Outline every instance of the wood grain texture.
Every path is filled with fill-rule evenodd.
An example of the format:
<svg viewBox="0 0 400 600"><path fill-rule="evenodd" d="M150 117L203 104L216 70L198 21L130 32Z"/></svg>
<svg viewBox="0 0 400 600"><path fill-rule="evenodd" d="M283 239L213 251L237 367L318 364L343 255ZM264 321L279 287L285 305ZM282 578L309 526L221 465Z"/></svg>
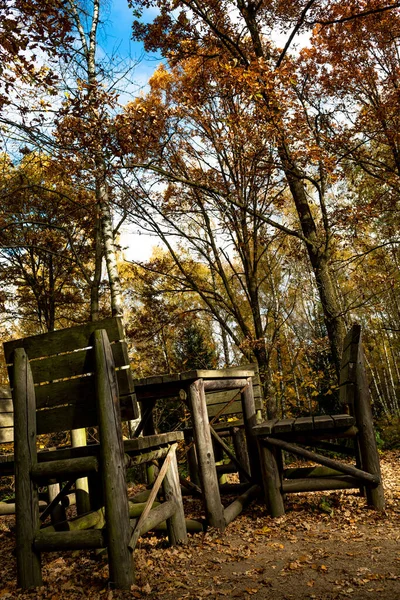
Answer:
<svg viewBox="0 0 400 600"><path fill-rule="evenodd" d="M35 397L33 380L27 356L23 348L17 348L14 354L15 373L13 381L14 394L15 428L15 485L16 503L17 575L18 585L24 589L38 587L42 585L40 554L33 549L33 542L39 527L39 502L37 488L31 479L30 472L37 466Z"/></svg>
<svg viewBox="0 0 400 600"><path fill-rule="evenodd" d="M172 458L163 481L163 489L166 501L170 501L174 503L175 507L175 511L167 520L168 535L171 546L180 543L187 544L187 533L182 498L181 487L179 477L178 466L176 456L176 446L174 445L172 452Z"/></svg>
<svg viewBox="0 0 400 600"><path fill-rule="evenodd" d="M48 356L55 355L64 352L69 352L79 348L83 348L91 346L91 336L93 332L99 329L106 329L108 333L109 341L113 342L125 339L121 320L116 317L110 318L56 331L11 341L4 343L4 351L7 365L11 363L12 352L17 348L24 348L30 360L42 357L43 355ZM45 355L42 348L45 348Z"/></svg>
<svg viewBox="0 0 400 600"><path fill-rule="evenodd" d="M101 467L104 496L110 576L110 580L119 588L128 590L134 582L134 576L132 556L128 546L130 534L129 511L126 484L120 410L118 400L118 389L113 360L112 353L105 329L93 332L93 343L95 358L95 372L96 394L99 427Z"/></svg>
<svg viewBox="0 0 400 600"><path fill-rule="evenodd" d="M190 406L193 422L193 434L195 439L200 479L206 513L206 517L209 525L224 530L225 528L225 521L219 492L218 479L215 467L215 462L209 424L205 394L202 380L198 380L190 385L189 396Z"/></svg>

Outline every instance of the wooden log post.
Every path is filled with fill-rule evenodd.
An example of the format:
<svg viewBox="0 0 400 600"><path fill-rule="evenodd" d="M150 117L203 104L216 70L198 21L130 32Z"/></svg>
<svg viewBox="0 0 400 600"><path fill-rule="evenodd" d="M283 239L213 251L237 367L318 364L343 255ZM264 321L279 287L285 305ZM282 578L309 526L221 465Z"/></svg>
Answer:
<svg viewBox="0 0 400 600"><path fill-rule="evenodd" d="M260 478L261 474L260 460L259 455L257 441L256 437L253 431L253 427L257 424L257 419L252 382L252 378L248 378L246 387L242 390L241 395L242 408L245 431L246 435L247 449L250 465L250 470L253 480L261 484Z"/></svg>
<svg viewBox="0 0 400 600"><path fill-rule="evenodd" d="M176 456L176 445L171 450L173 454L172 459L163 481L163 489L166 501L172 501L175 505L176 509L172 516L167 519L168 533L168 537L171 545L175 545L179 543L187 544L187 533L182 499L181 488L179 479L178 466Z"/></svg>
<svg viewBox="0 0 400 600"><path fill-rule="evenodd" d="M245 431L241 428L235 427L232 432L232 437L235 454L238 460L249 473L251 470L247 448ZM243 483L248 480L244 477L243 473L239 472L239 478L241 483Z"/></svg>
<svg viewBox="0 0 400 600"><path fill-rule="evenodd" d="M24 589L28 589L41 586L42 582L40 558L40 553L33 548L34 538L39 529L39 503L37 487L31 478L30 473L37 463L36 436L36 407L34 385L31 371L27 355L23 349L15 349L14 354L14 377L13 386L14 420L15 481L16 509L16 538L17 576L18 586Z"/></svg>
<svg viewBox="0 0 400 600"><path fill-rule="evenodd" d="M144 436L148 436L156 434L154 423L153 410L155 404L153 401L147 408L149 409L146 414L146 418L143 424L143 432ZM147 485L153 485L156 479L159 470L155 464L149 461L147 462L145 467L146 471Z"/></svg>
<svg viewBox="0 0 400 600"><path fill-rule="evenodd" d="M210 526L216 527L221 530L225 530L225 521L220 496L211 436L208 418L207 407L203 380L199 379L190 385L189 392L189 401L193 424L193 431L196 447L199 468L199 472L207 521Z"/></svg>
<svg viewBox="0 0 400 600"><path fill-rule="evenodd" d="M80 478L75 481L76 497L76 502L77 510L78 514L82 514L86 513L90 511L89 483L87 478ZM86 431L84 427L83 429L71 430L71 437L72 447L81 447L87 445Z"/></svg>
<svg viewBox="0 0 400 600"><path fill-rule="evenodd" d="M49 504L52 504L52 509L50 515L52 524L55 525L62 522L66 520L66 516L65 509L60 502L54 503L55 499L59 496L60 490L60 483L50 484L48 487L48 498Z"/></svg>
<svg viewBox="0 0 400 600"><path fill-rule="evenodd" d="M96 396L99 426L101 467L103 484L106 517L107 543L109 558L110 580L117 588L128 589L134 582L134 575L132 555L128 547L130 536L129 512L125 474L124 455L120 412L118 400L118 390L112 353L106 331L98 330L93 333L94 343Z"/></svg>
<svg viewBox="0 0 400 600"><path fill-rule="evenodd" d="M201 482L200 482L198 462L197 458L196 447L193 438L188 436L187 440L188 444L187 455L188 470L189 472L191 482L195 484L196 486L201 487Z"/></svg>
<svg viewBox="0 0 400 600"><path fill-rule="evenodd" d="M213 449L215 461L217 466L223 465L224 455L223 449L220 445L216 443L215 439L213 439ZM225 474L223 473L218 473L218 477L220 485L221 484L223 484L227 483L227 479Z"/></svg>
<svg viewBox="0 0 400 600"><path fill-rule="evenodd" d="M366 490L367 502L378 510L383 510L385 505L383 485L382 486L380 464L373 422L370 393L367 380L364 361L364 354L361 342L361 331L358 354L356 374L356 392L354 400L354 411L357 425L359 432L358 439L362 465L362 469L378 477L381 482L375 487L367 486Z"/></svg>
<svg viewBox="0 0 400 600"><path fill-rule="evenodd" d="M264 491L264 495L267 507L267 509L272 517L278 517L285 514L284 503L281 491L281 470L279 466L281 462L276 449L274 448L268 447L264 444L262 439L258 440L262 479Z"/></svg>

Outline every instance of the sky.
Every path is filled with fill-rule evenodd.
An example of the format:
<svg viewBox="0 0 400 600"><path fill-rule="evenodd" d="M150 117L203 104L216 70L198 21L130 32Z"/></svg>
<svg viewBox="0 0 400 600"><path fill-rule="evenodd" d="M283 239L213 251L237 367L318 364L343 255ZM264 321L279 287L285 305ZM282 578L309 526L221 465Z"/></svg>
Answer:
<svg viewBox="0 0 400 600"><path fill-rule="evenodd" d="M145 85L160 61L160 56L153 54L145 54L143 44L132 39L132 24L134 19L132 11L128 6L127 0L109 0L103 12L104 23L99 32L99 41L102 48L109 54L116 52L121 58L130 59L138 63L133 76L134 82L140 87ZM144 11L143 22L150 21L156 15L156 11L152 9L148 9Z"/></svg>
<svg viewBox="0 0 400 600"><path fill-rule="evenodd" d="M105 21L99 33L99 39L100 45L107 54L115 52L122 58L127 59L131 58L134 62L138 62L132 75L132 85L124 95L120 97L120 101L124 102L137 95L145 88L148 80L160 62L160 57L154 54L146 55L142 43L133 41L131 31L133 19L132 9L129 8L127 0L109 0L108 6L104 12ZM153 247L157 246L157 239L141 233L136 233L136 228L127 224L121 228L120 244L124 249L124 255L127 260L142 261L148 260L152 253ZM144 15L144 19L149 21L157 14L151 10L147 10Z"/></svg>

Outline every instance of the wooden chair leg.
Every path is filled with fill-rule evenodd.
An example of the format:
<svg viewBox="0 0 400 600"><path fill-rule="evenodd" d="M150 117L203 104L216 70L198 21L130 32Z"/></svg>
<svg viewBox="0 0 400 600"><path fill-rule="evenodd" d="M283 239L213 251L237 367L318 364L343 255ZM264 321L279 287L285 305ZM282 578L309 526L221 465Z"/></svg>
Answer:
<svg viewBox="0 0 400 600"><path fill-rule="evenodd" d="M357 372L356 370L358 392L355 397L354 408L357 427L359 431L358 436L363 471L364 470L374 475L381 477L380 463L373 424L370 394L365 370L363 349L360 346L358 357ZM373 487L367 486L366 490L367 502L378 510L383 510L385 505L384 492L382 482L378 485Z"/></svg>
<svg viewBox="0 0 400 600"><path fill-rule="evenodd" d="M30 474L37 463L36 442L36 407L34 387L31 371L27 356L23 349L16 349L14 356L14 380L13 384L14 418L15 485L16 501L17 580L20 587L26 589L42 586L42 582L40 558L40 553L33 550L33 543L39 528L39 503L37 487L32 480Z"/></svg>
<svg viewBox="0 0 400 600"><path fill-rule="evenodd" d="M100 442L100 451L105 507L109 558L110 580L117 588L129 589L134 582L133 558L128 546L130 538L129 508L128 504L120 412L118 398L118 391L111 348L105 330L99 330L94 333L95 367L95 376Z"/></svg>
<svg viewBox="0 0 400 600"><path fill-rule="evenodd" d="M240 463L244 466L247 471L250 472L250 464L246 441L246 435L244 430L240 428L236 427L233 429L233 433L232 437L235 454ZM239 478L241 483L245 483L247 480L241 472L239 472Z"/></svg>
<svg viewBox="0 0 400 600"><path fill-rule="evenodd" d="M259 449L264 492L268 511L272 517L277 517L282 516L285 512L283 499L281 491L281 469L280 471L281 459L277 454L275 448L271 448L264 444L262 438L259 442Z"/></svg>
<svg viewBox="0 0 400 600"><path fill-rule="evenodd" d="M172 500L176 506L176 511L167 521L168 536L171 545L175 545L179 543L187 544L187 533L185 517L183 507L181 491L178 468L175 449L173 451L173 457L170 464L163 481L163 489L166 501Z"/></svg>
<svg viewBox="0 0 400 600"><path fill-rule="evenodd" d="M196 448L194 442L193 437L189 437L187 441L189 445L189 449L187 451L187 455L188 469L190 477L191 482L201 488L201 484L199 474L199 469L197 457Z"/></svg>

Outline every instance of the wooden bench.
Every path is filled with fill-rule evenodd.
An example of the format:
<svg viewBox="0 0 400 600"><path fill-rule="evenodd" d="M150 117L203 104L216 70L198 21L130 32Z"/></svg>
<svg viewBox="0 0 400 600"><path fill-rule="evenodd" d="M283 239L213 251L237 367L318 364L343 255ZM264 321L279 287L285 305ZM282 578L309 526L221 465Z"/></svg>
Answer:
<svg viewBox="0 0 400 600"><path fill-rule="evenodd" d="M381 481L380 467L373 426L370 396L365 370L360 325L354 325L345 338L341 368L339 395L343 414L311 416L292 419L277 419L264 422L254 427L253 431L258 439L266 504L270 514L274 517L284 515L284 494L298 492L356 488L366 488L367 501L380 511L384 506L383 487ZM283 470L282 450L321 465L323 467ZM350 465L309 450L307 447L318 448L353 456L357 459L355 466ZM330 442L341 438L352 439L354 443L353 450Z"/></svg>
<svg viewBox="0 0 400 600"><path fill-rule="evenodd" d="M16 504L17 564L18 585L25 589L42 585L40 555L42 551L66 550L86 548L107 548L111 583L117 587L128 589L134 582L132 552L147 520L151 513L152 498L141 517L131 530L125 474L125 452L138 464L145 461L157 451L159 456L165 459L151 496L155 496L162 483L167 501L166 507L151 514L152 521L167 519L171 543L186 542L186 529L175 454L176 442L182 438L182 434L166 434L151 439L133 440L123 443L120 421L136 418L138 414L122 325L119 319L113 318L77 327L9 342L4 345L12 391L14 410L14 448ZM51 528L39 529L38 486L53 482L68 482L59 495L76 479L88 475L97 507L105 506L105 529L55 531ZM100 441L99 445L37 453L37 434L64 431L98 425Z"/></svg>

